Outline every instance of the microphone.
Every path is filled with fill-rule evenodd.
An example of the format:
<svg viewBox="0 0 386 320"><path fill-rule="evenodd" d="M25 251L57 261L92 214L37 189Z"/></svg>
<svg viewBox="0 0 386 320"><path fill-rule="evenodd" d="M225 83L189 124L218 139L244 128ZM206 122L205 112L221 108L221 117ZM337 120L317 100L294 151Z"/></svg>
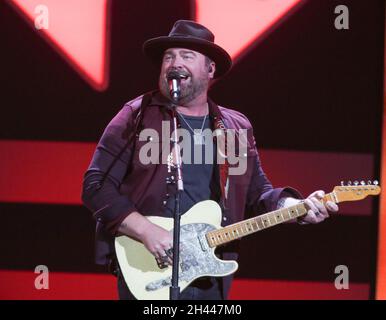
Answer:
<svg viewBox="0 0 386 320"><path fill-rule="evenodd" d="M170 95L175 103L177 103L179 99L180 95L180 89L181 77L179 73L175 70L172 70L172 71L168 73L167 78L169 85Z"/></svg>

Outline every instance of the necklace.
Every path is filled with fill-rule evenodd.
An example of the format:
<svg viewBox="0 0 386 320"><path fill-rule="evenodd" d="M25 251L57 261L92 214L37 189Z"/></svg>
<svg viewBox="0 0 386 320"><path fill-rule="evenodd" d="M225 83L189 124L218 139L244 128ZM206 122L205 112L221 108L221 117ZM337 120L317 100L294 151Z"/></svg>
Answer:
<svg viewBox="0 0 386 320"><path fill-rule="evenodd" d="M178 113L191 131L192 131L193 135L194 144L197 145L204 145L205 143L204 139L203 130L208 113L205 116L202 123L201 128L202 129L193 129L189 124L182 114L178 112ZM207 102L207 108L209 112L208 104Z"/></svg>

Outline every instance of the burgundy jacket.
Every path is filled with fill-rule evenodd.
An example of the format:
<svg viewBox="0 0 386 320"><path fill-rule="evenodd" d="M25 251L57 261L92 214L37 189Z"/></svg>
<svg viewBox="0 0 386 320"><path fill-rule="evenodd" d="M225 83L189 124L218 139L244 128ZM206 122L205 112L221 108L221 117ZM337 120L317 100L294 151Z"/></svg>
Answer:
<svg viewBox="0 0 386 320"><path fill-rule="evenodd" d="M84 205L92 211L96 220L96 264L108 264L110 259L114 256L114 237L118 227L125 217L133 211L137 211L146 216L163 216L163 210L167 197L172 196L175 189L168 186L165 181L168 177L167 164L151 164L145 165L140 162L138 156L140 148L149 141L139 141L137 137L133 139L135 146L131 143L127 146L129 136L133 132L138 116L142 100L144 96L140 96L124 105L123 107L107 126L98 144L88 169L84 176L82 198ZM212 194L211 198L221 205L223 213L222 226L229 225L252 216L258 215L276 209L278 201L281 197L290 196L297 198L302 198L301 194L291 187L279 188L273 188L262 169L255 143L252 126L248 119L242 114L234 110L219 106L208 98L210 119L214 128L219 122L229 129L248 129L248 142L247 153L239 156L247 156L247 171L242 175L229 175L229 181L226 202L221 189L221 183L224 165L220 164L214 165L211 187ZM139 129L151 128L156 130L161 138L161 121L166 120L170 121L172 112L169 106L169 102L157 92L153 92L147 102ZM215 250L226 260L238 258L238 242L237 240ZM226 299L230 287L232 276L224 277L223 286L223 294ZM105 174L117 156L119 157L106 176ZM151 142L161 144L161 140Z"/></svg>

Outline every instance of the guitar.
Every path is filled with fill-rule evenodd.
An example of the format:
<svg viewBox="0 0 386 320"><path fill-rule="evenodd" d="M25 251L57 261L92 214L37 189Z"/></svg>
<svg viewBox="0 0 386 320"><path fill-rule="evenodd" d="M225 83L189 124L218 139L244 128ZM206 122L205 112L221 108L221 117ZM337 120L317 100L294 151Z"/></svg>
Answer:
<svg viewBox="0 0 386 320"><path fill-rule="evenodd" d="M220 206L214 201L208 200L198 203L181 216L179 286L182 291L197 278L207 276L220 277L230 275L238 269L237 261L224 261L216 257L215 252L216 247L245 236L306 215L307 211L303 201L290 207L280 209L221 228L222 215ZM130 290L137 299L144 300L169 300L169 288L171 284L171 276L172 270L171 266L164 268L159 267L154 257L145 247L142 243L127 236L120 236L115 238L115 246L117 258L124 278ZM336 186L331 193L325 195L321 202L331 201L337 203L348 201L355 201L363 199L369 195L379 195L381 190L376 181L372 184L361 184ZM147 219L173 233L173 219L154 216Z"/></svg>

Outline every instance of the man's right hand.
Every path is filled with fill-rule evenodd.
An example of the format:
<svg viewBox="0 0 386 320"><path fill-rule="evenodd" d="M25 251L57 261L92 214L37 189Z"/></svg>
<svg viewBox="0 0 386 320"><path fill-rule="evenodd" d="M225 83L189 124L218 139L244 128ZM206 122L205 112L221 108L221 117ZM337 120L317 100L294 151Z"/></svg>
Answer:
<svg viewBox="0 0 386 320"><path fill-rule="evenodd" d="M119 233L135 238L143 243L147 250L153 254L159 263L163 263L172 264L172 255L171 251L173 242L173 237L171 233L163 228L153 223L144 216L137 212L133 212L125 218L118 229Z"/></svg>
<svg viewBox="0 0 386 320"><path fill-rule="evenodd" d="M154 224L149 221L150 223L148 227L145 231L141 237L141 241L144 245L156 258L159 262L163 262L172 265L172 258L173 238L172 234L163 228L158 226Z"/></svg>

